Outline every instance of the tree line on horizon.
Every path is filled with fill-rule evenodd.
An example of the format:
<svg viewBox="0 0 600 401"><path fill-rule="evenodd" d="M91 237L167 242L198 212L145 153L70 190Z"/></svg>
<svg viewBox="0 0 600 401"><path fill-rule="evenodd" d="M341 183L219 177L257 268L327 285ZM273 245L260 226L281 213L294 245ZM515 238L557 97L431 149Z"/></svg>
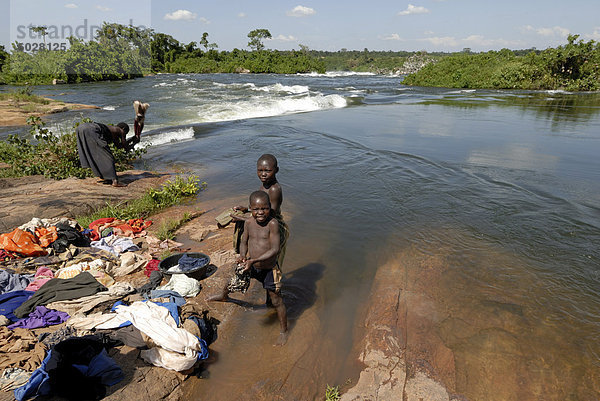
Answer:
<svg viewBox="0 0 600 401"><path fill-rule="evenodd" d="M217 73L221 72L236 73L244 72L253 73L283 73L326 72L323 61L312 56L305 50L278 51L265 49L264 40L272 38L268 29L256 29L248 33L248 50L218 51L217 43L209 43L208 33L204 32L198 42L181 43L170 35L158 32L151 29L105 22L95 35L94 39L87 42L72 36L67 39L70 45L68 49L60 50L48 50L43 48L34 52L26 52L23 44L13 43L11 53L0 45L0 84L49 84L55 79L70 83L110 80L129 79L155 73ZM32 27L36 32L45 39L45 27Z"/></svg>
<svg viewBox="0 0 600 401"><path fill-rule="evenodd" d="M302 44L299 50L282 51L266 49L264 41L273 38L267 29L256 29L248 33L248 50L234 48L230 51L219 51L217 43L210 43L205 31L197 42L181 43L170 35L149 29L104 22L92 40L87 42L73 37L68 38L71 47L65 50L40 50L29 54L16 43L10 54L0 45L0 84L48 84L57 79L70 83L134 78L155 73L279 73L288 74L345 70L361 72L408 74L403 82L409 85L468 88L600 90L600 46L597 42L578 40L579 35L569 35L567 44L556 48L489 51L476 53L467 48L459 52L427 52L355 50L323 51L310 49ZM416 55L427 61L419 71L408 73L401 68ZM35 31L45 39L45 27L33 27Z"/></svg>

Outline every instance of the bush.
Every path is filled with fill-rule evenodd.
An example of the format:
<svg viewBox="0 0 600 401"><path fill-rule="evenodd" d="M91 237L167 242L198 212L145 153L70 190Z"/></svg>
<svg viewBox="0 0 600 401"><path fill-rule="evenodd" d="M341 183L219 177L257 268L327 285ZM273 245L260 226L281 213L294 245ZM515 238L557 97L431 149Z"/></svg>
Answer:
<svg viewBox="0 0 600 401"><path fill-rule="evenodd" d="M6 141L0 141L0 158L11 167L0 170L0 175L6 177L16 177L34 175L43 175L48 178L61 179L72 177L83 178L92 176L91 170L80 166L75 129L80 123L75 124L72 131L59 135L53 133L45 127L43 122L39 117L33 116L26 120L30 126L28 136L9 135ZM146 152L145 148L136 149L129 152L111 145L111 150L114 154L117 171L123 171L131 167L131 162ZM81 122L90 122L90 119L83 119Z"/></svg>
<svg viewBox="0 0 600 401"><path fill-rule="evenodd" d="M416 73L406 76L403 83L410 85L462 88L531 89L563 89L577 91L600 90L600 44L592 40L588 42L577 41L579 35L569 35L567 45L547 49L539 53L531 52L526 55L516 56L514 52L507 49L476 54L459 53L440 59L437 63L428 65Z"/></svg>

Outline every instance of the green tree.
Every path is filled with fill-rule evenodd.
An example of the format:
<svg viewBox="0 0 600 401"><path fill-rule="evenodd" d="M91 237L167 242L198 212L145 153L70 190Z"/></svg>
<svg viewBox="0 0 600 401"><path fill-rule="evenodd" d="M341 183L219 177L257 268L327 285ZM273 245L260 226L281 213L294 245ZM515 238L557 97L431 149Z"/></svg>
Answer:
<svg viewBox="0 0 600 401"><path fill-rule="evenodd" d="M183 52L183 47L178 41L171 36L163 33L155 33L152 38L151 45L152 67L152 71L165 71L166 69L165 63L173 61L177 55Z"/></svg>
<svg viewBox="0 0 600 401"><path fill-rule="evenodd" d="M43 37L44 47L45 49L45 37L47 34L47 27L45 26L35 26L30 28L31 31L37 33Z"/></svg>
<svg viewBox="0 0 600 401"><path fill-rule="evenodd" d="M5 47L2 45L0 45L0 69L1 71L2 67L7 61L9 57L9 53L5 51Z"/></svg>
<svg viewBox="0 0 600 401"><path fill-rule="evenodd" d="M264 45L262 41L266 39L271 39L272 37L271 33L266 29L256 29L250 32L249 32L247 36L250 40L247 45L252 49L257 50L255 51L260 51L264 49Z"/></svg>
<svg viewBox="0 0 600 401"><path fill-rule="evenodd" d="M196 50L197 43L194 40L186 45L185 46L185 52L192 53Z"/></svg>
<svg viewBox="0 0 600 401"><path fill-rule="evenodd" d="M199 42L200 45L204 46L205 50L208 50L208 33L206 32L205 31L202 35L202 37Z"/></svg>

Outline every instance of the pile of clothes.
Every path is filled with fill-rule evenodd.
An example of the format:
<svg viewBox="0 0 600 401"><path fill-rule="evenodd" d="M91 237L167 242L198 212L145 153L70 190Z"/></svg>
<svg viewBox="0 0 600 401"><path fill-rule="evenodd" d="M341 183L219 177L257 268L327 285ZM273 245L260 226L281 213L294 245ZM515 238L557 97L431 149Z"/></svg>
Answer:
<svg viewBox="0 0 600 401"><path fill-rule="evenodd" d="M208 312L185 299L197 295L201 289L199 281L184 274L175 274L165 277L158 267L160 255L167 249L175 249L181 245L172 241L161 241L144 231L153 222L140 219L124 221L111 218L96 220L83 230L76 221L67 218L51 219L34 219L10 232L0 235L0 375L1 391L14 391L16 400L24 400L39 395L55 394L69 399L100 399L106 394L106 388L123 380L123 371L107 353L108 348L125 345L142 349L139 356L149 364L181 372L190 371L208 356L208 347L216 338L217 320L208 316ZM197 266L208 261L183 255L181 267ZM34 330L59 325L57 330L34 334ZM137 287L129 280L137 272L136 281L141 281ZM165 285L160 285L165 278L169 278Z"/></svg>

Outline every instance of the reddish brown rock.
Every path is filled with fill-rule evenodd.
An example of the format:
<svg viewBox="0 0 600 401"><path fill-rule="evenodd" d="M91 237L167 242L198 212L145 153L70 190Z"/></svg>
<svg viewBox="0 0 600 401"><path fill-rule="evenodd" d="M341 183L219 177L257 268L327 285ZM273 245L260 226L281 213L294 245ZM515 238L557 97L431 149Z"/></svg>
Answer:
<svg viewBox="0 0 600 401"><path fill-rule="evenodd" d="M378 269L373 283L369 300L356 336L361 339L355 347L358 358L365 366L356 385L347 391L342 397L343 401L374 400L448 400L455 387L455 376L454 355L436 333L436 327L444 316L438 312L433 297L428 293L432 280L436 280L442 271L443 261L407 250L395 259L388 261Z"/></svg>

